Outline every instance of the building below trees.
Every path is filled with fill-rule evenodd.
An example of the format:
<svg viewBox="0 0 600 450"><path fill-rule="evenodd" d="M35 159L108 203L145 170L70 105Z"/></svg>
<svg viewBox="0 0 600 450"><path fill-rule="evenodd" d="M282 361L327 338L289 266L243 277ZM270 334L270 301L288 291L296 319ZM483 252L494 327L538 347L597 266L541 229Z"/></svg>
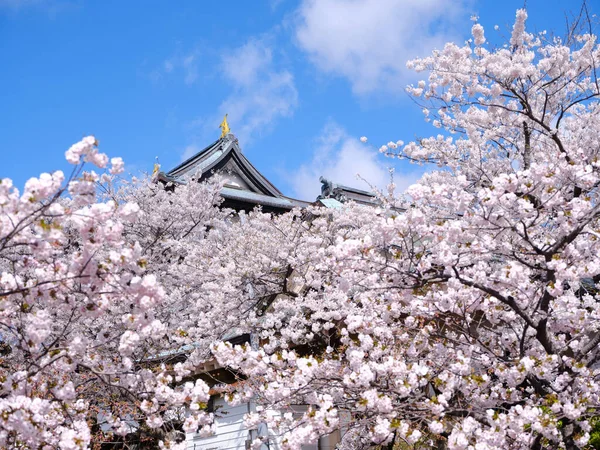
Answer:
<svg viewBox="0 0 600 450"><path fill-rule="evenodd" d="M323 206L334 207L339 202L352 201L361 204L376 205L377 201L374 193L339 184L321 177L321 194L314 200L299 200L286 196L263 175L259 172L243 153L237 138L232 133L228 133L199 152L167 172L158 172L156 179L163 183L182 183L189 179L194 179L198 181L206 181L216 174L221 175L226 181L220 193L224 200L221 207L230 208L239 211L250 211L259 206L264 212L282 213L296 208L303 208L319 201Z"/></svg>
<svg viewBox="0 0 600 450"><path fill-rule="evenodd" d="M314 201L299 200L286 196L255 168L253 164L243 154L237 138L231 133L227 133L216 141L169 171L156 173L155 179L169 189L176 189L178 184L193 182L205 182L215 175L220 175L225 181L220 191L223 201L220 207L247 212L259 208L264 212L276 214L286 213L295 208L305 208L311 205L315 205L327 208L339 208L348 201L366 205L377 205L378 201L374 193L338 184L321 177L321 193ZM229 450L247 448L258 437L267 437L267 443L262 446L260 450L274 450L280 448L280 437L269 433L267 424L261 424L255 428L250 428L244 425L244 415L256 412L256 402L252 400L233 406L229 405L221 395L213 395L207 409L214 413L216 430L213 436L203 437L196 433L190 433L186 435L187 450ZM218 365L215 361L210 361L202 368L204 381L210 384L235 382L235 376ZM334 450L341 439L341 432L337 431L322 437L315 444L302 446L303 450ZM236 345L260 345L259 339L254 339L248 334L241 334L227 340ZM306 410L306 406L296 405L297 415L301 416ZM279 411L272 411L276 416Z"/></svg>

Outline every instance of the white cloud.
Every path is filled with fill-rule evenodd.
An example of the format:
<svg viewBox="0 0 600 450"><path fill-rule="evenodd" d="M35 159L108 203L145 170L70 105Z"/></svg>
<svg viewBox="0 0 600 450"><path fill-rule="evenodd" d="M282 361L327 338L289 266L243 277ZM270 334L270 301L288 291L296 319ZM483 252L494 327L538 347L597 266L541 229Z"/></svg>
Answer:
<svg viewBox="0 0 600 450"><path fill-rule="evenodd" d="M152 72L151 77L154 81L160 80L164 74L182 74L185 84L191 85L198 79L199 75L198 58L200 53L198 49L197 49L185 54L177 53L164 61L161 68Z"/></svg>
<svg viewBox="0 0 600 450"><path fill-rule="evenodd" d="M379 159L379 153L374 149L360 142L358 138L349 136L341 127L333 122L329 122L324 128L321 134L317 139L317 145L310 162L303 165L289 178L295 197L305 200L314 200L320 193L321 184L318 179L322 176L335 183L370 191L372 186L384 190L390 179L388 168ZM405 175L395 174L394 178L397 188L397 193L403 191L420 177L420 173L410 173Z"/></svg>
<svg viewBox="0 0 600 450"><path fill-rule="evenodd" d="M274 11L286 0L269 0L269 3L272 11Z"/></svg>
<svg viewBox="0 0 600 450"><path fill-rule="evenodd" d="M227 112L232 131L239 139L242 145L246 144L258 135L269 132L275 121L283 117L291 117L298 104L298 95L295 85L293 76L288 70L278 67L274 61L272 49L265 40L258 40L254 39L224 56L221 65L222 73L233 89L230 94L219 106L220 117Z"/></svg>
<svg viewBox="0 0 600 450"><path fill-rule="evenodd" d="M463 9L467 0L304 0L297 12L296 38L300 46L320 70L348 78L355 93L364 94L379 91L400 91L411 79L411 74L406 68L406 61L417 56L426 56L435 48L441 48L444 43L455 38L455 30L459 18L464 18Z"/></svg>
<svg viewBox="0 0 600 450"><path fill-rule="evenodd" d="M221 103L215 115L196 118L187 124L190 129L199 129L213 137L219 135L218 127L224 115L228 113L228 120L231 130L239 140L243 147L257 137L270 132L277 120L292 116L298 104L298 95L292 74L287 70L278 66L274 60L272 49L265 40L252 39L244 45L225 54L221 60L220 70L225 81L231 86L230 93ZM196 153L200 148L195 145L188 145L182 155L182 161ZM184 65L195 66L195 59L182 59ZM186 82L192 82L190 73L186 78Z"/></svg>
<svg viewBox="0 0 600 450"><path fill-rule="evenodd" d="M222 72L232 83L242 86L248 86L256 82L261 70L269 70L269 67L272 63L272 50L262 41L252 40L230 53L225 54L222 59Z"/></svg>
<svg viewBox="0 0 600 450"><path fill-rule="evenodd" d="M198 72L197 61L196 63L197 58L195 54L191 54L182 59L182 65L185 73L185 77L184 79L185 83L189 85L194 83L198 77Z"/></svg>
<svg viewBox="0 0 600 450"><path fill-rule="evenodd" d="M192 144L187 146L184 150L181 155L181 162L182 162L190 158L200 151L202 148L194 144Z"/></svg>

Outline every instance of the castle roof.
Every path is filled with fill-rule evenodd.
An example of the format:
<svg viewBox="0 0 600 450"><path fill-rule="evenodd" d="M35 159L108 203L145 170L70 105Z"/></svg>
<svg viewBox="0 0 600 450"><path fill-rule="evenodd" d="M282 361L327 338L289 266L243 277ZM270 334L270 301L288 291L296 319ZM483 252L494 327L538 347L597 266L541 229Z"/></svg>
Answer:
<svg viewBox="0 0 600 450"><path fill-rule="evenodd" d="M298 200L284 195L265 177L252 165L242 152L237 139L233 134L227 134L177 166L165 174L161 172L158 177L159 181L168 182L183 183L189 177L195 177L200 181L206 180L215 174L219 174L225 178L225 184L221 192L225 201L224 206L240 210L250 210L259 204L265 211L274 212L283 212L298 207L307 207L311 202Z"/></svg>

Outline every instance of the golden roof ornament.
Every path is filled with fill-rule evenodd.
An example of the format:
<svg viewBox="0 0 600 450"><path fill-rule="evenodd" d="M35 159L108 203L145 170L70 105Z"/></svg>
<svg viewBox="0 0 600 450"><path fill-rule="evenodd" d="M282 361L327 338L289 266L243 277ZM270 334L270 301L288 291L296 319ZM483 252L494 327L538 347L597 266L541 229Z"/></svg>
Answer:
<svg viewBox="0 0 600 450"><path fill-rule="evenodd" d="M160 164L158 158L158 156L156 156L152 174L151 178L152 180L156 180L159 172L160 170Z"/></svg>
<svg viewBox="0 0 600 450"><path fill-rule="evenodd" d="M230 129L227 120L227 114L225 114L224 118L220 125L219 126L221 129L221 138L223 138L228 134L230 133Z"/></svg>

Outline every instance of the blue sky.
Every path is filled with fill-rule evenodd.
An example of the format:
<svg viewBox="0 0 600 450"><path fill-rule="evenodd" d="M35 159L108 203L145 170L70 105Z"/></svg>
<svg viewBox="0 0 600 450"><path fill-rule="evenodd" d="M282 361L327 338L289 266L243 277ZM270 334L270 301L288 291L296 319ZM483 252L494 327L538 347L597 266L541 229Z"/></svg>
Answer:
<svg viewBox="0 0 600 450"><path fill-rule="evenodd" d="M406 141L437 133L423 121L420 111L402 89L419 78L405 69L406 59L427 53L449 40L461 42L469 38L472 14L478 15L492 41L509 34L516 9L523 6L523 0L292 0L171 1L0 0L0 177L11 177L19 188L31 176L58 169L69 171L63 152L83 136L93 134L99 139L102 152L124 158L128 172L151 171L156 156L167 170L218 138L223 113L228 113L232 132L237 136L246 155L284 194L310 200L319 192L319 174L339 182L365 188L356 173L378 186L386 183L388 166L396 168L395 180L401 189L419 178L422 168L380 157L377 147L400 139ZM579 3L554 0L527 0L528 29L564 31L564 14ZM589 0L591 12L599 11L600 0ZM369 138L367 146L357 140L363 135Z"/></svg>

